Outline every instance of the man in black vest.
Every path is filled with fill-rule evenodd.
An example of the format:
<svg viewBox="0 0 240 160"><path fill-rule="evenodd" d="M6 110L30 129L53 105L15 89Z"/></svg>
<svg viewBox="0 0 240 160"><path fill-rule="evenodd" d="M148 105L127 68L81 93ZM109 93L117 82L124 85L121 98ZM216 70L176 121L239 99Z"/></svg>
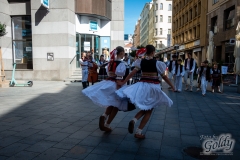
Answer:
<svg viewBox="0 0 240 160"><path fill-rule="evenodd" d="M200 75L201 81L201 85L202 95L205 96L208 82L212 81L211 80L211 69L208 65L208 61L207 60L203 62L205 64L198 69L198 74Z"/></svg>
<svg viewBox="0 0 240 160"><path fill-rule="evenodd" d="M190 90L192 93L193 81L193 74L195 69L195 65L196 63L194 59L192 57L191 53L187 53L188 58L186 59L185 60L184 65L185 69L184 82L186 86L185 90L188 90L189 89L188 86L189 86L187 82L188 77L189 75L190 82Z"/></svg>
<svg viewBox="0 0 240 160"><path fill-rule="evenodd" d="M172 71L174 71L177 64L177 56L176 55L172 55L172 60L169 62L167 68L168 66L168 77L172 84L174 84L174 72ZM167 88L170 89L171 89L171 87Z"/></svg>

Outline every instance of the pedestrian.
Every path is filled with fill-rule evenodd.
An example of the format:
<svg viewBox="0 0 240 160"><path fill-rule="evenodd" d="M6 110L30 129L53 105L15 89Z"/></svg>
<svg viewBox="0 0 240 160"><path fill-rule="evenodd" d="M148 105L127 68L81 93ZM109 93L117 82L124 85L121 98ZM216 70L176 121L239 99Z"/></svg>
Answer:
<svg viewBox="0 0 240 160"><path fill-rule="evenodd" d="M101 54L100 59L98 63L99 69L100 67L98 75L98 80L99 82L103 80L107 79L107 75L106 66L108 63L104 58L104 55L102 55Z"/></svg>
<svg viewBox="0 0 240 160"><path fill-rule="evenodd" d="M130 64L130 58L129 58L127 53L126 52L123 60L125 62L126 68L126 72L124 76L124 79L127 77L130 71L130 66L131 62ZM127 84L128 85L131 83L128 81Z"/></svg>
<svg viewBox="0 0 240 160"><path fill-rule="evenodd" d="M209 66L208 67L208 62L206 59L203 63L203 67L202 65L198 70L198 74L200 75L201 80L201 84L202 96L205 96L206 94L207 87L207 83L211 81L211 70Z"/></svg>
<svg viewBox="0 0 240 160"><path fill-rule="evenodd" d="M88 67L90 66L89 61L85 52L82 52L81 55L80 63L82 70L82 84L84 90L87 86L88 74Z"/></svg>
<svg viewBox="0 0 240 160"><path fill-rule="evenodd" d="M128 102L127 100L123 100L119 98L118 97L115 92L115 91L121 87L115 83L122 80L124 75L125 75L126 68L125 64L122 60L124 56L124 48L120 46L119 46L111 52L111 61L109 62L107 71L108 75L108 79L100 82L90 87L89 87L82 91L82 93L92 100L92 102L101 107L102 107L106 108L105 112L100 116L99 121L99 126L100 130L108 132L112 131L111 127L110 129L110 124L118 112L118 110L126 111L128 106L127 107Z"/></svg>
<svg viewBox="0 0 240 160"><path fill-rule="evenodd" d="M187 87L190 86L190 90L192 93L193 83L193 74L195 70L195 67L196 63L194 59L192 57L191 53L187 53L188 58L186 59L185 60L184 65L185 69L184 82L186 87L185 90L186 92L189 88ZM188 85L187 78L188 80L188 76L190 80L190 85Z"/></svg>
<svg viewBox="0 0 240 160"><path fill-rule="evenodd" d="M212 71L212 92L213 94L216 87L218 88L218 93L221 93L220 87L221 79L221 75L222 77L221 72L221 71L222 70L218 69L218 65L216 64L214 64Z"/></svg>
<svg viewBox="0 0 240 160"><path fill-rule="evenodd" d="M183 60L179 59L178 58L177 63L176 67L175 67L173 72L175 77L174 76L175 82L174 81L175 86L175 92L181 92L182 90L182 77L184 77L185 72L183 64L182 66L182 61Z"/></svg>
<svg viewBox="0 0 240 160"><path fill-rule="evenodd" d="M197 91L199 91L201 87L201 79L200 74L196 74L198 75L197 80L197 84L198 82L197 87ZM200 67L198 69L197 67L196 73L201 73L198 71ZM201 62L201 66L204 66L204 64L205 63Z"/></svg>
<svg viewBox="0 0 240 160"><path fill-rule="evenodd" d="M170 107L173 103L171 99L161 90L159 83L158 77L158 73L160 73L164 80L171 86L173 91L175 90L174 87L164 73L166 69L166 65L163 62L154 60L153 57L155 53L155 47L152 45L146 45L146 53L143 59L139 59L135 61L135 68L128 76L124 81L117 82L120 86L126 83L138 70L142 70L142 75L140 81L130 86L123 90L123 95L124 93L137 108L141 109L129 123L128 130L132 135L134 128L134 126L139 118L143 117L138 128L137 128L134 136L135 138L144 139L145 135L142 134L142 130L148 121L152 113L153 109L161 105L165 105Z"/></svg>
<svg viewBox="0 0 240 160"><path fill-rule="evenodd" d="M172 55L172 60L168 63L167 68L168 66L168 77L171 83L174 84L175 83L174 80L174 72L173 72L177 64L177 56L176 55ZM168 89L171 89L170 85Z"/></svg>

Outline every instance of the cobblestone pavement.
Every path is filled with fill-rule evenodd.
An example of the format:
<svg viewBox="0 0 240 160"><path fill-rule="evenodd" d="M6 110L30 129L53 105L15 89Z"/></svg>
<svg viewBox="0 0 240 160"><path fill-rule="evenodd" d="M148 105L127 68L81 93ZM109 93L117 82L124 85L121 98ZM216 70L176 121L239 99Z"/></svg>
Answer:
<svg viewBox="0 0 240 160"><path fill-rule="evenodd" d="M154 110L153 114L149 122L143 131L146 135L146 140L141 140L135 139L132 134L129 134L127 129L128 123L136 113L138 109L131 112L119 112L111 125L114 130L110 133L105 133L99 130L98 125L99 116L104 112L104 109L96 106L89 99L82 95L81 90L82 90L81 83L70 83L46 81L42 82L36 81L32 88L26 87L0 88L0 160L10 159L25 160L31 159L38 160L68 160L81 159L94 160L98 159L123 160L134 159L138 160L173 159L193 159L182 152L183 148L191 146L202 146L201 135L210 136L214 135L217 136L223 133L231 133L236 142L231 156L219 156L218 159L240 159L240 94L236 93L236 88L226 87L223 94L212 93L208 92L206 97L202 97L200 92L190 92L174 93L167 90L167 86L163 85L163 89L170 98L174 101L174 105L169 108L162 106Z"/></svg>

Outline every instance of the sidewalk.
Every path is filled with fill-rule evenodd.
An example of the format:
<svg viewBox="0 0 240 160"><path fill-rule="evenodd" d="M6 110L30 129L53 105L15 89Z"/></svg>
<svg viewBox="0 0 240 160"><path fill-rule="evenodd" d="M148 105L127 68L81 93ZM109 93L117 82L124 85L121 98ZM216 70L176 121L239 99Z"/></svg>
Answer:
<svg viewBox="0 0 240 160"><path fill-rule="evenodd" d="M166 84L163 85L163 90L174 102L173 106L169 108L162 106L154 110L150 120L143 132L146 136L146 140L139 140L134 138L132 134L129 134L127 129L128 123L136 113L138 109L131 112L119 112L111 125L114 130L110 133L105 133L99 130L98 125L99 116L104 112L104 109L96 106L87 98L81 94L82 87L80 83L70 83L47 81L34 81L33 87L22 87L0 88L0 160L10 159L25 160L31 159L38 160L73 160L77 159L98 160L129 160L137 159L135 160L181 159L192 160L190 156L185 155L182 151L185 147L194 146L202 147L201 135L208 136L217 136L223 133L228 133L232 134L232 138L236 141L232 156L218 156L218 159L232 159L240 160L240 94L236 93L236 87L232 87L224 86L224 93L222 94L207 92L206 97L201 96L201 92L189 92L175 93L167 90ZM135 127L139 125L139 120L138 122Z"/></svg>

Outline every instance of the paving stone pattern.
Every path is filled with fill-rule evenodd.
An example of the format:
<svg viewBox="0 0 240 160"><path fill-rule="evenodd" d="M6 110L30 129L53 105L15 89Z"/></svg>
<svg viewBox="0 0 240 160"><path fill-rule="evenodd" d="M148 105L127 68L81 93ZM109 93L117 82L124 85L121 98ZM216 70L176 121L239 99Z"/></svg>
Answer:
<svg viewBox="0 0 240 160"><path fill-rule="evenodd" d="M184 159L189 160L193 159L182 152L183 148L190 146L196 146L201 147L202 143L199 136L204 135L208 136L217 135L224 133L232 133L232 138L236 141L232 156L219 156L219 159L240 159L240 94L236 93L236 88L225 86L225 92L221 94L207 92L206 97L202 97L200 92L189 92L175 93L167 90L166 83L163 87L164 92L172 99L174 103L172 107L168 108L164 106L155 109L148 124L142 132L147 135L145 140L141 140L135 139L133 135L128 133L127 127L129 122L135 115L138 109L131 112L119 112L111 125L114 130L110 133L106 133L99 130L98 125L99 116L104 112L104 109L96 106L87 98L81 94L82 87L80 83L71 83L47 81L36 81L32 87L22 87L0 88L0 160L53 160L57 159L62 160L73 160L77 159L96 160L133 160Z"/></svg>

